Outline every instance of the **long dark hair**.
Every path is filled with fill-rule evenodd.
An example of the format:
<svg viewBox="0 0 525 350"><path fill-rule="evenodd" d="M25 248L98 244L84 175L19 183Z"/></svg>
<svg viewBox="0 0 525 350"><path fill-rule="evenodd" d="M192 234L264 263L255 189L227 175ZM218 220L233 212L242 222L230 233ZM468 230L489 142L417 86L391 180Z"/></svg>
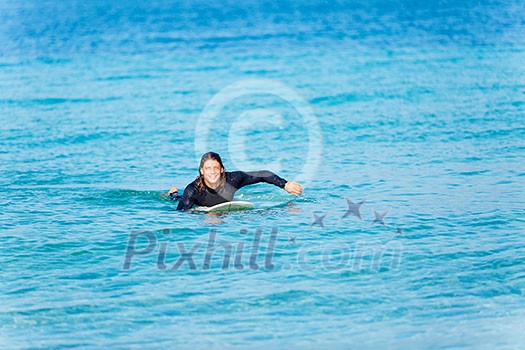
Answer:
<svg viewBox="0 0 525 350"><path fill-rule="evenodd" d="M214 152L206 152L201 158L200 164L199 166L197 179L196 179L199 190L201 194L205 187L204 177L201 171L204 167L204 163L209 160L213 160L217 161L220 165L222 172L220 179L220 183L218 189L220 192L224 187L226 176L223 163L220 155Z"/></svg>

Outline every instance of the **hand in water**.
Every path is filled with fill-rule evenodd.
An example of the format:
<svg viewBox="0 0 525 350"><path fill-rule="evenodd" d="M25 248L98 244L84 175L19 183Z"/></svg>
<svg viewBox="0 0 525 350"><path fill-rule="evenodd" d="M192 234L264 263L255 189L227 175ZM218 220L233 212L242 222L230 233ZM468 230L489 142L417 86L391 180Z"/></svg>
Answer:
<svg viewBox="0 0 525 350"><path fill-rule="evenodd" d="M302 194L302 187L299 183L291 181L290 181L288 182L287 182L284 188L287 192L296 196Z"/></svg>
<svg viewBox="0 0 525 350"><path fill-rule="evenodd" d="M178 188L175 186L174 186L168 191L168 195L169 195L173 194L178 193Z"/></svg>

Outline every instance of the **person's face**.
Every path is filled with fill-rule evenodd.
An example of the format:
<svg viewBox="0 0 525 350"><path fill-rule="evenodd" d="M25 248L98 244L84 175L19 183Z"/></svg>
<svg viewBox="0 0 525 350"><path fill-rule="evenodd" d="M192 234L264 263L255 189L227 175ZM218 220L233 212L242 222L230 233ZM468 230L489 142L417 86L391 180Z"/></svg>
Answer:
<svg viewBox="0 0 525 350"><path fill-rule="evenodd" d="M220 165L218 161L212 159L205 161L205 162L200 170L201 173L204 177L206 184L210 187L214 188L219 184L221 175L224 170Z"/></svg>

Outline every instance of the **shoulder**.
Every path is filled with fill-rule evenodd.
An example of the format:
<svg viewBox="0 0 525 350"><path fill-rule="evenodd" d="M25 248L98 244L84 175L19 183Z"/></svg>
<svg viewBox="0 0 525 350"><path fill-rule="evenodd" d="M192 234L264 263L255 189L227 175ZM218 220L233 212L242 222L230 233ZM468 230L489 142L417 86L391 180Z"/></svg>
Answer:
<svg viewBox="0 0 525 350"><path fill-rule="evenodd" d="M246 175L245 172L241 171L234 171L230 172L226 172L226 181L229 182L235 181L235 180L243 178Z"/></svg>
<svg viewBox="0 0 525 350"><path fill-rule="evenodd" d="M242 176L243 172L241 171L234 171L230 172L225 172L226 179L234 178L238 176Z"/></svg>
<svg viewBox="0 0 525 350"><path fill-rule="evenodd" d="M227 178L230 177L240 176L244 174L244 172L240 171L234 171L230 172L225 172Z"/></svg>
<svg viewBox="0 0 525 350"><path fill-rule="evenodd" d="M184 193L186 194L186 193L190 194L196 192L197 188L198 190L197 180L195 180L189 184L185 187Z"/></svg>

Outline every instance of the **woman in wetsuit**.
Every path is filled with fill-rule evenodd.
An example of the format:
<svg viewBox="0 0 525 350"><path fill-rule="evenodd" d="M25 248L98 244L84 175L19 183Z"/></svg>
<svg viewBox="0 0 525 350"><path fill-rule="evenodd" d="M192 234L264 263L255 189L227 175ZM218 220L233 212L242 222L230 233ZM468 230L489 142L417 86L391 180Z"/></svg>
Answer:
<svg viewBox="0 0 525 350"><path fill-rule="evenodd" d="M247 185L263 182L269 183L282 188L294 195L300 195L302 192L302 186L298 183L286 180L269 171L244 172L240 171L226 172L219 154L212 152L208 152L203 155L200 162L198 178L186 187L182 196L179 196L177 187L172 187L168 193L173 199L179 199L177 210L186 210L190 209L195 205L208 207L233 200L233 197L236 191Z"/></svg>

